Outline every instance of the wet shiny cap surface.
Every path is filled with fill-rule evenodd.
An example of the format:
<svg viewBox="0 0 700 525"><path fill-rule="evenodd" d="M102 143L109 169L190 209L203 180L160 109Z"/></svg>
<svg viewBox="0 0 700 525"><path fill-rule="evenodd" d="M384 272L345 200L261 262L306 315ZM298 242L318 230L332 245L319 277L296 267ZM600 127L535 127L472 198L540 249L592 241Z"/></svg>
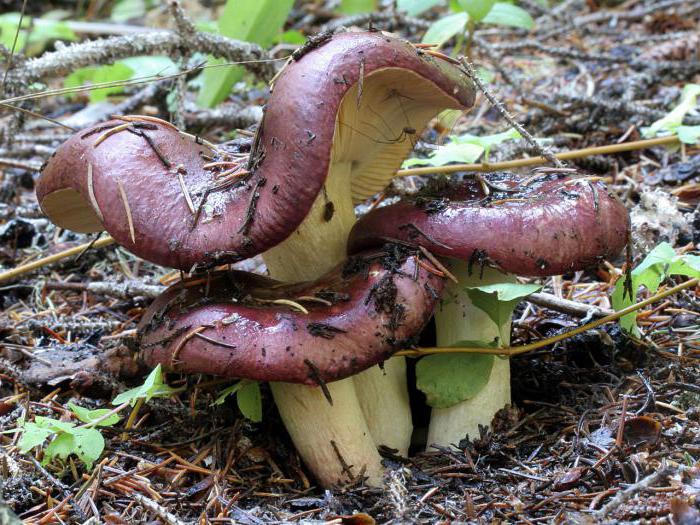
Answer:
<svg viewBox="0 0 700 525"><path fill-rule="evenodd" d="M168 370L267 381L282 381L317 385L351 376L386 359L399 349L408 346L430 318L443 287L443 278L419 265L420 254L404 246L388 245L380 249L356 255L316 281L291 285L285 284L254 274L233 271L213 274L198 280L173 286L154 302L144 316L139 328L142 358L150 366L161 364Z"/></svg>
<svg viewBox="0 0 700 525"><path fill-rule="evenodd" d="M467 261L472 265L491 264L505 272L527 276L549 276L582 269L619 254L626 244L629 227L629 217L626 208L597 177L573 176L566 174L549 173L523 177L504 173L483 176L480 180L468 179L455 181L437 180L413 197L392 205L376 209L361 218L351 232L348 243L349 254L391 239L423 246L436 255Z"/></svg>

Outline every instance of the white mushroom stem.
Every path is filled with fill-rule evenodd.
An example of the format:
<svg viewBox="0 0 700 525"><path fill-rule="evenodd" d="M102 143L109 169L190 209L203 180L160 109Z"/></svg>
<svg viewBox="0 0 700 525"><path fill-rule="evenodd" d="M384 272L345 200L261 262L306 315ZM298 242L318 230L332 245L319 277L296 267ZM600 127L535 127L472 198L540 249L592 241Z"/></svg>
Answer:
<svg viewBox="0 0 700 525"><path fill-rule="evenodd" d="M323 487L346 483L364 471L368 484L380 486L384 472L380 457L356 395L353 378L327 383L333 405L326 399L321 388L289 383L271 383L271 389L280 414L291 437L304 462ZM335 166L327 181L325 192L321 192L304 222L288 239L263 254L263 258L272 277L286 282L296 282L317 278L345 259L347 233L355 220L352 202L348 197L350 189L349 165ZM323 219L327 202L333 202L334 212L330 221Z"/></svg>
<svg viewBox="0 0 700 525"><path fill-rule="evenodd" d="M474 306L463 288L515 281L514 276L502 273L490 267L483 267L483 276L480 277L480 267L476 264L470 276L467 270L467 263L449 260L449 269L457 277L459 284L448 281L443 294L443 300L435 315L437 342L437 346L450 346L460 341L478 341L490 344L497 336L504 347L510 343L510 318L501 326L496 325L484 311ZM471 438L479 437L479 425L489 427L496 412L511 403L510 378L510 359L495 357L488 383L474 397L447 408L432 408L427 444L428 449L434 444L445 446L456 444L467 436Z"/></svg>
<svg viewBox="0 0 700 525"><path fill-rule="evenodd" d="M406 361L404 357L394 357L384 362L382 367L374 366L353 377L358 398L373 439L377 445L382 445L398 451L398 455L407 456L413 430L413 425L408 390L406 366Z"/></svg>

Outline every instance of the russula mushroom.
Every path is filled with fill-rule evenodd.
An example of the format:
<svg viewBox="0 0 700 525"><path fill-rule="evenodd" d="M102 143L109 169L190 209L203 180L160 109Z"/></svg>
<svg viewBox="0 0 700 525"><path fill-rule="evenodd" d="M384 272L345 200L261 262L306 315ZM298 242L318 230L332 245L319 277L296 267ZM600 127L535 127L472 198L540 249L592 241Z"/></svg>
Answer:
<svg viewBox="0 0 700 525"><path fill-rule="evenodd" d="M121 117L78 134L57 150L38 181L37 193L41 207L57 225L82 232L106 230L121 244L146 260L186 270L240 260L262 252L272 278L290 282L317 278L344 259L347 235L355 220L353 204L385 188L431 118L444 109L466 109L474 103L474 87L455 63L445 56L379 32L351 32L317 37L291 56L289 64L279 73L248 159L230 155L153 117ZM360 400L375 442L406 452L412 430L403 360L397 359L387 362L384 375L376 367L357 377ZM288 420L288 428L294 440L306 433L310 416L324 421L333 418L333 411L326 407L323 412L307 414L305 397L319 398L309 387L276 382L271 388L280 407L283 399L300 401L288 409L299 416L299 429ZM339 380L329 386L335 400L342 395L355 395L353 386Z"/></svg>
<svg viewBox="0 0 700 525"><path fill-rule="evenodd" d="M139 328L142 358L151 366L159 364L170 370L187 373L201 373L274 382L281 381L313 386L303 401L311 405L332 406L336 414L332 423L319 420L305 428L304 435L294 441L306 464L325 487L348 481L363 473L373 485L381 483L382 471L377 449L363 446L370 433L352 396L333 397L331 382L346 378L389 358L392 353L420 332L431 315L443 286L443 279L420 268L415 250L388 245L383 248L354 256L315 281L288 285L256 274L233 271L212 273L208 278L181 282L171 287L154 302L143 317ZM345 422L344 439L339 440L334 428ZM281 408L285 422L294 416Z"/></svg>
<svg viewBox="0 0 700 525"><path fill-rule="evenodd" d="M378 32L349 32L336 35L289 63L277 78L251 157L263 159L259 169L266 173L282 170L293 175L284 181L285 193L277 196L277 207L296 208L312 194L316 199L304 221L291 236L265 253L263 257L272 277L290 282L315 278L345 258L347 237L355 219L353 204L381 191L389 182L430 120L445 108L464 109L473 105L474 93L472 84L455 64L415 47L403 40ZM356 391L375 443L386 445L406 455L413 428L406 384L405 360L397 358L386 362L383 371L376 367L355 376ZM300 394L306 387L276 383L272 388L278 403L283 389L285 399L301 399ZM303 414L305 408L301 402L292 411Z"/></svg>
<svg viewBox="0 0 700 525"><path fill-rule="evenodd" d="M500 327L483 311L473 306L466 288L513 281L515 276L550 276L582 269L618 254L625 245L629 226L627 210L598 178L579 176L572 177L556 172L545 172L524 180L505 174L460 181L444 181L429 186L415 197L372 211L360 219L349 236L349 252L353 253L382 240L395 239L422 247L440 258L459 283L449 282L445 289L445 299L436 313L437 341L438 346L450 346L462 341L509 345L510 319ZM479 425L488 426L496 412L510 402L510 370L508 359L494 360L487 383L474 397L447 408L433 408L427 445L457 443L467 435L479 436ZM462 355L467 362L474 356Z"/></svg>

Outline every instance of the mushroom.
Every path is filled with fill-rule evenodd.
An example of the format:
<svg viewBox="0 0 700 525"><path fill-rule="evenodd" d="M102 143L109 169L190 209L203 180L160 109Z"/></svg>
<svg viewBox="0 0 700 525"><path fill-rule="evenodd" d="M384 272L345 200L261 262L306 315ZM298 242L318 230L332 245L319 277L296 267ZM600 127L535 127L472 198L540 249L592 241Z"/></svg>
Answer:
<svg viewBox="0 0 700 525"><path fill-rule="evenodd" d="M142 358L150 367L160 364L168 370L314 386L303 401L312 405L331 406L337 412L332 425L318 419L295 442L304 461L320 482L327 487L365 475L371 484L379 484L383 476L377 449L366 450L363 444L368 432L353 396L333 397L331 383L351 376L388 358L421 331L431 316L444 280L420 267L415 250L389 245L383 248L353 256L315 281L288 285L256 274L236 271L213 272L207 278L175 284L155 300L143 317L139 328ZM343 439L334 434L335 425L346 424ZM295 415L280 409L285 424Z"/></svg>
<svg viewBox="0 0 700 525"><path fill-rule="evenodd" d="M431 118L445 108L464 109L472 106L475 94L471 82L448 57L379 32L349 32L316 37L291 56L290 61L277 77L250 155L246 158L226 153L153 117L123 116L72 137L49 161L36 187L41 207L57 225L82 232L106 230L121 244L144 259L185 270L240 260L262 252L271 276L287 283L317 278L344 259L347 236L355 220L353 205L385 187ZM403 360L389 360L383 374L377 367L356 377L361 404L374 440L406 453L412 428ZM299 429L288 420L288 428L294 440L306 434L310 417L331 421L333 410L306 414L304 398L320 396L307 386L276 383L271 386L279 407L298 399L299 403L288 409L299 416ZM335 400L342 395L356 396L354 386L339 380L329 386Z"/></svg>
<svg viewBox="0 0 700 525"><path fill-rule="evenodd" d="M626 208L597 177L567 177L557 172L544 172L524 180L509 174L499 174L487 179L479 175L476 180L446 181L431 184L412 198L370 212L359 220L349 236L349 253L357 252L382 240L394 239L420 246L437 256L458 281L448 283L445 289L445 299L435 314L438 346L452 346L460 342L498 343L501 347L509 345L510 317L500 327L481 309L474 307L466 289L494 283L514 282L514 276L550 276L583 269L618 254L626 244L629 220ZM510 403L510 376L509 359L494 359L484 387L473 397L446 408L433 408L427 445L457 443L466 436L479 436L479 425L488 426L496 412ZM484 356L460 355L465 366L483 365Z"/></svg>
<svg viewBox="0 0 700 525"><path fill-rule="evenodd" d="M414 145L416 139L433 117L445 108L462 109L472 107L474 96L473 85L454 63L417 48L405 41L379 32L348 32L333 36L294 57L277 78L254 147L252 159L263 159L259 169L265 173L285 172L291 174L281 186L275 202L281 209L296 208L313 194L315 201L303 222L286 240L264 253L263 257L272 277L290 282L315 278L345 258L347 237L356 219L353 205L384 189ZM354 377L356 392L375 443L386 445L406 455L413 428L406 382L405 360L397 358L386 362L383 371L376 367ZM276 382L272 388L279 406L281 396L288 400L301 399L307 387ZM297 414L305 413L301 402L290 409Z"/></svg>

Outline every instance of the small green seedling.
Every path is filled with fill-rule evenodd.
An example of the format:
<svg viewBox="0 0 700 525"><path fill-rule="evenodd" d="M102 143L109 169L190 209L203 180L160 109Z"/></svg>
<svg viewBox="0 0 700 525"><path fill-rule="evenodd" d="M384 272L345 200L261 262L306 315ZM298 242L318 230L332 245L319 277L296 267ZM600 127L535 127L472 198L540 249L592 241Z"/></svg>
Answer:
<svg viewBox="0 0 700 525"><path fill-rule="evenodd" d="M651 294L655 294L661 283L670 276L677 275L694 278L700 277L700 256L686 254L678 255L669 243L664 242L654 248L637 267L630 272L630 280L623 276L617 281L611 299L613 308L619 311L635 303L640 287L643 286ZM640 332L636 321L637 313L631 313L620 318L619 323L622 328L633 335L639 336Z"/></svg>
<svg viewBox="0 0 700 525"><path fill-rule="evenodd" d="M472 163L477 161L483 154L487 161L492 147L508 140L517 139L521 137L520 133L514 128L504 132L480 137L467 134L460 136L453 135L449 137L450 142L438 148L427 158L415 158L407 159L403 164L402 168L407 168L419 165L436 166L441 166L453 163Z"/></svg>
<svg viewBox="0 0 700 525"><path fill-rule="evenodd" d="M26 453L50 440L44 452L44 465L56 459L65 459L71 455L75 455L90 469L103 452L105 445L104 437L96 427L108 427L117 424L121 417L118 413L130 406L133 407L127 423L133 422L142 403L153 398L167 397L183 390L170 387L163 383L161 368L159 364L149 375L142 385L122 393L111 402L117 408L90 410L72 403L68 404L69 410L84 424L80 425L69 421L62 421L37 415L32 422L20 421L19 427L8 432L23 432L18 444L21 453Z"/></svg>
<svg viewBox="0 0 700 525"><path fill-rule="evenodd" d="M453 37L458 36L458 40L453 54L458 55L463 49L467 57L471 57L471 47L477 24L490 24L514 27L530 30L534 27L534 21L527 11L511 3L488 0L459 0L450 2L449 4L454 13L441 18L429 27L423 38L423 43L433 43L442 46ZM401 2L405 5L411 2ZM423 6L426 2L420 2Z"/></svg>
<svg viewBox="0 0 700 525"><path fill-rule="evenodd" d="M117 410L102 409L90 410L69 402L69 409L83 424L79 426L72 422L58 420L41 416L36 416L33 422L24 422L19 429L23 432L18 444L21 453L27 453L34 448L43 444L47 439L52 438L44 452L43 464L47 464L55 459L65 459L72 455L76 456L90 469L103 452L105 444L104 438L96 427L112 426L118 422L120 418Z"/></svg>
<svg viewBox="0 0 700 525"><path fill-rule="evenodd" d="M244 417L254 422L260 422L262 419L262 402L260 388L258 382L250 380L241 380L236 383L222 390L217 398L212 404L217 405L223 404L228 396L235 395L239 409Z"/></svg>
<svg viewBox="0 0 700 525"><path fill-rule="evenodd" d="M679 104L662 118L656 121L650 126L642 129L642 135L646 138L652 138L662 134L676 134L681 142L688 144L695 144L700 142L700 125L692 126L686 126L681 123L689 112L696 108L698 103L697 99L700 94L700 84L688 84L683 87Z"/></svg>

